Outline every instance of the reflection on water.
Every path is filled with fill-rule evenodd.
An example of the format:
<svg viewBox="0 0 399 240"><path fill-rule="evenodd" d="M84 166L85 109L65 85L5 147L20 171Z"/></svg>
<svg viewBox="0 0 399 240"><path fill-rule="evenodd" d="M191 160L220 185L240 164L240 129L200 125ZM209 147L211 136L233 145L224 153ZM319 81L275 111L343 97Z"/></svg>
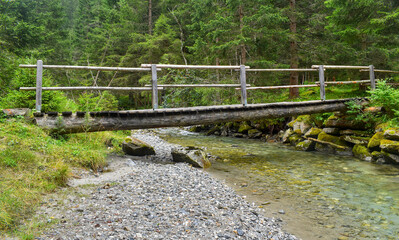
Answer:
<svg viewBox="0 0 399 240"><path fill-rule="evenodd" d="M325 228L333 229L343 239L399 239L399 168L387 165L378 165L360 161L351 157L344 157L311 152L296 151L284 145L250 140L218 137L210 137L194 134L190 134L184 131L174 129L160 131L161 136L171 142L186 146L192 145L205 147L209 153L221 158L213 162L212 171L227 172L226 176L246 188L248 192L252 192L260 203L265 201L265 205L282 199L286 202L291 202L293 210L304 214L316 225L321 225ZM334 239L327 237L323 236L327 239Z"/></svg>

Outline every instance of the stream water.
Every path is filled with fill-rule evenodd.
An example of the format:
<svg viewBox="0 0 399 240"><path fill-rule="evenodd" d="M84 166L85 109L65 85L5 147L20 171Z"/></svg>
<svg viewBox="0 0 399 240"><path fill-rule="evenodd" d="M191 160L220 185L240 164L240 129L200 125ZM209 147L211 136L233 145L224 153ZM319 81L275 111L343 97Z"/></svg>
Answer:
<svg viewBox="0 0 399 240"><path fill-rule="evenodd" d="M303 239L399 239L399 168L389 165L379 165L360 161L354 158L331 155L321 153L296 151L291 147L276 143L267 143L255 140L208 136L188 132L174 128L159 131L160 136L170 142L185 146L191 146L204 147L208 153L218 157L207 170L214 176L223 180L249 201L262 208L266 215L282 219L284 223L284 229Z"/></svg>

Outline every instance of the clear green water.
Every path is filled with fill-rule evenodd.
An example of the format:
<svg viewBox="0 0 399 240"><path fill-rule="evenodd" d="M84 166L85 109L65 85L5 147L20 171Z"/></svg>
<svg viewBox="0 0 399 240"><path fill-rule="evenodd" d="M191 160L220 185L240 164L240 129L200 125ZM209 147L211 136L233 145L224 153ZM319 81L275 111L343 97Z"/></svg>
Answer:
<svg viewBox="0 0 399 240"><path fill-rule="evenodd" d="M323 153L294 151L291 147L276 143L268 143L252 140L221 137L209 137L174 129L160 131L161 136L170 142L186 146L205 147L208 153L220 157L214 161L210 172L224 176L226 182L236 186L238 190L242 189L243 193L252 194L251 199L255 199L258 204L266 209L278 205L284 206L288 216L290 212L294 212L299 218L292 218L294 223L306 218L306 224L315 226L303 226L315 231L314 236L310 237L308 233L303 236L316 239L381 239L399 239L399 168L388 165L379 165L360 161L354 158L322 154Z"/></svg>

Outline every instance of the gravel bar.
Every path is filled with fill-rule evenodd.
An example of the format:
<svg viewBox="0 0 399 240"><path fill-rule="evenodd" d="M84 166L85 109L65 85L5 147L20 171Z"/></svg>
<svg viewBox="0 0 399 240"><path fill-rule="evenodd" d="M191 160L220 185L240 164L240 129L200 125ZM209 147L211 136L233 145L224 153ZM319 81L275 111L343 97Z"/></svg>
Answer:
<svg viewBox="0 0 399 240"><path fill-rule="evenodd" d="M70 194L63 198L47 200L42 206L39 214L50 222L55 222L42 236L37 239L185 239L297 239L296 237L281 230L281 220L277 219L264 217L257 207L250 204L223 183L213 178L206 172L200 169L193 168L187 164L163 164L146 161L141 158L124 157L117 160L124 163L118 167L125 170L113 172L121 177L104 178L103 182L97 181L95 185L82 185L73 187ZM150 144L160 144L164 147L157 146L156 150L165 149L155 156L161 157L169 146L161 139L151 134L141 133L143 140Z"/></svg>

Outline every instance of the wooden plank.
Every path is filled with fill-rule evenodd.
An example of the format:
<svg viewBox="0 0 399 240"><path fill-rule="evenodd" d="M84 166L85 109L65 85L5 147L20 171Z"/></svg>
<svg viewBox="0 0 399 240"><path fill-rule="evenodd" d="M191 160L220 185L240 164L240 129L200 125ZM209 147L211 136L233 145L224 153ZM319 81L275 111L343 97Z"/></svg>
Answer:
<svg viewBox="0 0 399 240"><path fill-rule="evenodd" d="M225 65L227 66L215 65L181 65L163 64L156 64L158 68L164 68L183 69L240 69L240 66L233 66ZM141 67L144 68L150 68L151 66L151 64L141 64ZM248 66L244 67L247 68L251 68Z"/></svg>
<svg viewBox="0 0 399 240"><path fill-rule="evenodd" d="M149 68L136 68L116 67L109 67L89 66L78 66L60 65L43 65L43 68L52 69L65 69L84 70L89 70L108 71L125 71L129 72L146 71L151 71L151 69ZM18 66L21 68L37 68L37 65L24 65L22 64ZM157 69L157 71L161 71L161 69Z"/></svg>
<svg viewBox="0 0 399 240"><path fill-rule="evenodd" d="M319 70L315 69L248 69L247 72L316 72Z"/></svg>
<svg viewBox="0 0 399 240"><path fill-rule="evenodd" d="M151 66L152 84L152 105L154 110L157 109L158 109L158 95L157 78L157 65L153 64Z"/></svg>
<svg viewBox="0 0 399 240"><path fill-rule="evenodd" d="M239 87L242 85L240 84L159 84L158 87L167 88L224 88L235 87ZM149 87L152 85L147 84L144 86ZM249 87L252 85L248 84L245 86Z"/></svg>
<svg viewBox="0 0 399 240"><path fill-rule="evenodd" d="M296 88L316 87L320 87L321 86L317 84L314 84L310 85L295 85L277 86L268 86L252 87L248 87L247 90L262 90L279 89ZM241 88L236 88L236 90L239 90Z"/></svg>
<svg viewBox="0 0 399 240"><path fill-rule="evenodd" d="M247 106L247 98L246 81L246 70L245 65L241 65L240 68L240 75L241 93L241 102L243 106Z"/></svg>
<svg viewBox="0 0 399 240"><path fill-rule="evenodd" d="M36 111L41 112L42 102L42 85L43 67L43 62L42 60L38 60L37 63L36 83Z"/></svg>
<svg viewBox="0 0 399 240"><path fill-rule="evenodd" d="M325 70L326 69L367 69L370 67L368 66L353 66L337 65L312 65L312 68L319 69L320 66L323 66Z"/></svg>
<svg viewBox="0 0 399 240"><path fill-rule="evenodd" d="M325 91L325 85L324 70L324 66L322 65L320 65L318 70L319 72L320 91L320 98L323 102L324 101L326 100Z"/></svg>
<svg viewBox="0 0 399 240"><path fill-rule="evenodd" d="M42 87L42 91L59 91L78 90L99 90L118 91L152 91L152 87L93 87L80 86L76 87ZM35 87L20 87L20 90L27 91L37 90L36 89ZM160 87L157 89L162 90L164 88Z"/></svg>
<svg viewBox="0 0 399 240"><path fill-rule="evenodd" d="M375 90L376 86L376 82L374 70L374 66L372 65L370 65L369 68L369 74L371 85L371 90Z"/></svg>

